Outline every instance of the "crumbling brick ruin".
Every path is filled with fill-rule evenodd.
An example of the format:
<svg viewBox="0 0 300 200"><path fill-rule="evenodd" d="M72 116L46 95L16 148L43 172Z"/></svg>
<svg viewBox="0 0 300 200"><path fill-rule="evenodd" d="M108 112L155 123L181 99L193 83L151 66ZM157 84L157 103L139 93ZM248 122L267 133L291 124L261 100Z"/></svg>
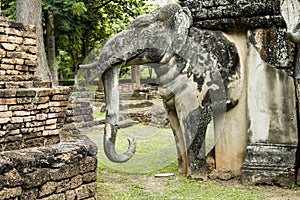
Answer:
<svg viewBox="0 0 300 200"><path fill-rule="evenodd" d="M63 126L65 122L67 111L74 107L69 102L70 89L66 87L52 87L50 82L42 82L35 74L37 64L35 27L9 21L5 18L0 16L0 199L41 199L45 200L50 199L94 199L95 197L97 172L96 174L97 162L96 156L97 150L95 145L86 137L77 133L72 129Z"/></svg>

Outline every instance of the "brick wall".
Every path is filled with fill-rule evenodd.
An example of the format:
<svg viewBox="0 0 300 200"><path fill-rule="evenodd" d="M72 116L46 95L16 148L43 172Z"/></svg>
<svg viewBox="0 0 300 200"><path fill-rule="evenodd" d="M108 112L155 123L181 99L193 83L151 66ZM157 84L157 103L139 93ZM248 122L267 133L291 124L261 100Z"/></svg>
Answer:
<svg viewBox="0 0 300 200"><path fill-rule="evenodd" d="M0 199L41 199L45 200L56 199L95 199L96 191L97 168L96 145L85 136L65 125L67 113L74 107L70 102L70 87L52 87L51 82L43 82L35 74L37 62L35 27L12 22L0 16Z"/></svg>

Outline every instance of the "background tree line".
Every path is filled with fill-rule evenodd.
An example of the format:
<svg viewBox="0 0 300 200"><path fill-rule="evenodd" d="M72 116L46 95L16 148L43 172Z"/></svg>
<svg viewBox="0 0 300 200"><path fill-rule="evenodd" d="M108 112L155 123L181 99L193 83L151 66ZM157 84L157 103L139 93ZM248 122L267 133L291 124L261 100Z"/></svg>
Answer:
<svg viewBox="0 0 300 200"><path fill-rule="evenodd" d="M92 49L101 46L99 45L114 34L122 30L137 16L149 12L155 8L155 5L147 3L147 0L1 0L2 6L2 15L9 17L11 19L25 23L33 24L37 26L37 35L38 39L42 37L43 39L41 43L37 45L39 54L38 56L41 62L37 61L40 68L40 75L43 80L52 81L57 84L59 79L68 79L73 78L78 71L78 65L84 61L87 57ZM45 58L40 58L43 53Z"/></svg>

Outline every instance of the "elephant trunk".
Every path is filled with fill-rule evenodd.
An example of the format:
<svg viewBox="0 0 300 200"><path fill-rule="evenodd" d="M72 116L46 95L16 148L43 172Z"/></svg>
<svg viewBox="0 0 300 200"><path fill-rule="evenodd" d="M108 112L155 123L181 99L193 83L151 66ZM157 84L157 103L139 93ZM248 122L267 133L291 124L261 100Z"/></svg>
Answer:
<svg viewBox="0 0 300 200"><path fill-rule="evenodd" d="M104 132L104 140L103 138L104 146L104 150L106 155L112 162L121 163L128 161L134 154L136 147L136 143L134 139L131 142L128 138L129 144L128 150L125 153L121 154L116 153L115 144L119 120L119 95L118 84L119 86L118 80L120 68L118 67L113 67L106 71L103 75L103 79L105 92L106 110L106 122Z"/></svg>

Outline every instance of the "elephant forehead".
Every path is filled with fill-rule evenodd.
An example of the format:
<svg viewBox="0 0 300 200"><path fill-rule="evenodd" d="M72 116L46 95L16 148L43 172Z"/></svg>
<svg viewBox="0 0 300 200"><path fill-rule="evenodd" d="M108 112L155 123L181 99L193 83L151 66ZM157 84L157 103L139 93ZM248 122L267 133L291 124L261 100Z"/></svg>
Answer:
<svg viewBox="0 0 300 200"><path fill-rule="evenodd" d="M125 52L136 51L140 49L150 49L148 48L155 49L163 50L172 43L172 39L170 35L172 30L164 29L158 29L154 31L153 29L130 29L132 30L127 30L123 31L115 37L110 40L105 46L105 47L106 48L102 50L105 51L110 52L110 54L121 53L122 51ZM117 51L119 50L120 52Z"/></svg>

